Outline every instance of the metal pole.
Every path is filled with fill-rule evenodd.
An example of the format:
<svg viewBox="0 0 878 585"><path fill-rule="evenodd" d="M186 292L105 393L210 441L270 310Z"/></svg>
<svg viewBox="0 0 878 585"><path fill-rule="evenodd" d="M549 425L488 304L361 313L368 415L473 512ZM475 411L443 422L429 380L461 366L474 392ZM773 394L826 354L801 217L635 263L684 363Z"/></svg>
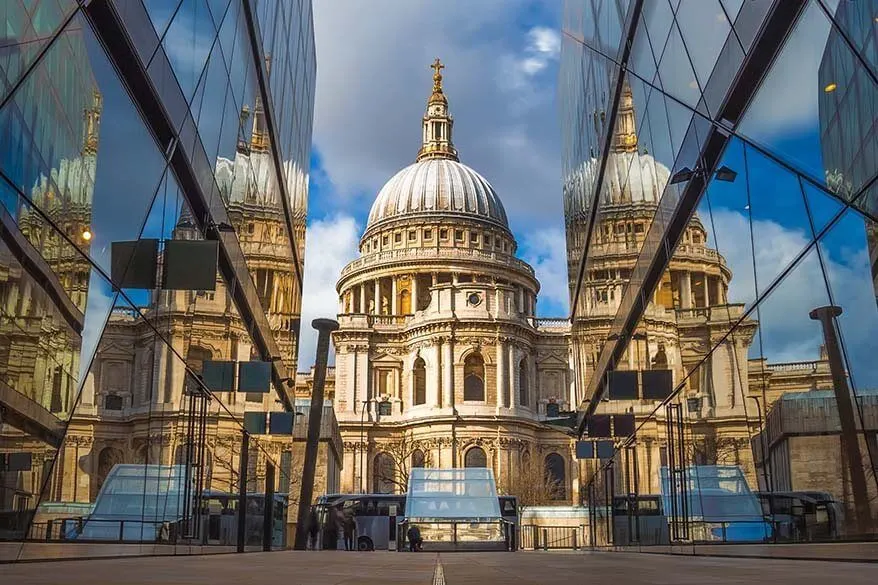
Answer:
<svg viewBox="0 0 878 585"><path fill-rule="evenodd" d="M759 428L760 444L760 448L762 459L763 473L763 477L765 484L765 489L773 493L772 479L771 481L768 471L768 465L767 452L765 442L765 431L767 430L764 425L764 420L760 403L756 396L748 396L747 398L753 399L756 405Z"/></svg>
<svg viewBox="0 0 878 585"><path fill-rule="evenodd" d="M338 322L330 319L314 319L311 326L318 331L318 340L317 344L313 386L310 407L309 423L300 495L296 531L295 550L305 550L307 545L309 511L313 495L315 472L316 467L324 396L324 388L331 332L339 328Z"/></svg>
<svg viewBox="0 0 878 585"><path fill-rule="evenodd" d="M369 403L364 400L361 410L360 436L359 453L360 467L359 472L358 485L359 493L364 493L363 484L364 469L363 465L364 453L364 422L366 405Z"/></svg>
<svg viewBox="0 0 878 585"><path fill-rule="evenodd" d="M263 551L272 551L274 527L274 515L275 473L275 466L270 462L266 462L266 474L264 495L265 499L263 509Z"/></svg>
<svg viewBox="0 0 878 585"><path fill-rule="evenodd" d="M842 314L842 308L837 306L824 306L816 308L809 313L810 318L821 322L826 347L829 359L834 391L840 420L842 448L850 474L851 487L856 517L856 527L860 535L870 534L871 516L862 457L857 435L855 416L843 360L839 344L835 318Z"/></svg>
<svg viewBox="0 0 878 585"><path fill-rule="evenodd" d="M249 450L249 434L245 429L242 434L241 453L239 463L239 482L237 540L237 552L244 552L245 547L246 531L247 491L247 481Z"/></svg>

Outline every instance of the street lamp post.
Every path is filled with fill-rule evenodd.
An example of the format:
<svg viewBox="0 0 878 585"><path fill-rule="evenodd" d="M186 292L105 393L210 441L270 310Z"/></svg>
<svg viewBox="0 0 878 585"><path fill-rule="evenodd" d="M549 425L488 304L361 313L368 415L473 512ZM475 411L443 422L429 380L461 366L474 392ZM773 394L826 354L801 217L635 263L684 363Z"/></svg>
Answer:
<svg viewBox="0 0 878 585"><path fill-rule="evenodd" d="M360 468L359 487L360 493L364 493L364 486L363 486L365 470L364 455L365 448L364 443L364 430L365 416L369 404L374 400L370 399L362 401L360 433Z"/></svg>
<svg viewBox="0 0 878 585"><path fill-rule="evenodd" d="M824 306L813 309L809 314L810 319L821 322L825 344L827 351L841 430L841 440L842 448L850 476L850 483L856 517L855 522L856 528L861 535L869 534L871 526L871 515L866 481L862 457L858 440L855 415L847 379L847 373L845 368L838 337L836 318L842 314L842 308L838 306Z"/></svg>

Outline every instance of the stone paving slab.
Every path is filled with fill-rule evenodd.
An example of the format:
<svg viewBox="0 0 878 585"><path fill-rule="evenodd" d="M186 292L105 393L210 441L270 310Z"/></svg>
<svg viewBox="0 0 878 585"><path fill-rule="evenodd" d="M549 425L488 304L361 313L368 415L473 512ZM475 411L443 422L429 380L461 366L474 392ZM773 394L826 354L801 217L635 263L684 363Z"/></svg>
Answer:
<svg viewBox="0 0 878 585"><path fill-rule="evenodd" d="M489 583L508 585L565 585L582 584L639 585L643 584L680 585L770 584L821 585L833 584L856 585L875 584L878 568L875 564L840 562L671 556L667 555L606 552L589 553L535 552L519 552L488 555L476 555L464 553L442 555L441 560L447 585L481 585Z"/></svg>
<svg viewBox="0 0 878 585"><path fill-rule="evenodd" d="M672 556L655 554L555 552L409 554L405 553L305 552L279 552L180 557L167 557L21 563L0 566L0 582L18 585L64 584L69 585L223 585L227 584L288 585L431 585L437 558L441 561L446 585L565 585L582 584L639 585L643 584L696 585L755 584L759 583L807 585L874 585L877 565L864 563Z"/></svg>
<svg viewBox="0 0 878 585"><path fill-rule="evenodd" d="M0 566L0 582L17 585L152 585L419 585L431 585L436 559L435 554L408 554L384 552L284 552L141 558L17 563Z"/></svg>

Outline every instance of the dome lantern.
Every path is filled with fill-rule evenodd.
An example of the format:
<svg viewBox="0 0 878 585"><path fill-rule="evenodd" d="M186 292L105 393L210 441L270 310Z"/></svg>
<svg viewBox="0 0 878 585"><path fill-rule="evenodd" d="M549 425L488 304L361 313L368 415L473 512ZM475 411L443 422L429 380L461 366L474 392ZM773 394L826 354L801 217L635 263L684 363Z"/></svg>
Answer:
<svg viewBox="0 0 878 585"><path fill-rule="evenodd" d="M431 159L446 159L459 161L458 154L452 143L453 118L448 114L448 103L442 87L442 78L441 70L445 67L438 58L429 66L434 70L432 93L428 101L426 113L422 121L423 126L422 145L418 153L416 161Z"/></svg>

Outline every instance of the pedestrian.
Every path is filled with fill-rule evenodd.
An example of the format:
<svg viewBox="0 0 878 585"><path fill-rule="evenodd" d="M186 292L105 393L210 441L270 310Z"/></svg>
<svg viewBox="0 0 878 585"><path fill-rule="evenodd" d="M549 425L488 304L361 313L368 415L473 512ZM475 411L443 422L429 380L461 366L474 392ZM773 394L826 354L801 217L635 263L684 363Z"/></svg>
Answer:
<svg viewBox="0 0 878 585"><path fill-rule="evenodd" d="M335 508L328 511L325 527L323 527L324 532L323 547L324 550L337 550L340 524L339 521L340 508Z"/></svg>
<svg viewBox="0 0 878 585"><path fill-rule="evenodd" d="M309 546L310 550L317 550L318 544L319 529L320 529L318 516L315 508L312 507L310 513L308 521Z"/></svg>
<svg viewBox="0 0 878 585"><path fill-rule="evenodd" d="M421 550L423 541L418 528L416 525L411 525L407 532L407 535L409 543L409 548L410 552L416 552Z"/></svg>
<svg viewBox="0 0 878 585"><path fill-rule="evenodd" d="M352 514L347 514L344 519L343 527L345 546L345 551L351 551L356 550L354 544L355 540L356 522Z"/></svg>

